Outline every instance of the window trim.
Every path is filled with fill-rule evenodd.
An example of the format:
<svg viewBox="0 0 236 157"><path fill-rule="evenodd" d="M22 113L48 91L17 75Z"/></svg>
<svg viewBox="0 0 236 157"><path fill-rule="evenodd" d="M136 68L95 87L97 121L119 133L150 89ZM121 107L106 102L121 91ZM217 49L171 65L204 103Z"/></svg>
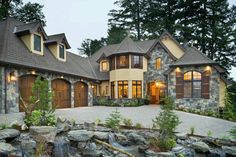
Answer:
<svg viewBox="0 0 236 157"><path fill-rule="evenodd" d="M101 69L100 67L101 70L99 71L104 72L108 72L109 70L109 64L108 60L102 60L100 63ZM106 63L106 67L108 68L104 69L103 67L103 63Z"/></svg>
<svg viewBox="0 0 236 157"><path fill-rule="evenodd" d="M32 36L32 52L38 54L43 55L43 43L42 36L41 35L37 33L33 33ZM36 50L35 47L35 36L41 37L40 38L40 51Z"/></svg>
<svg viewBox="0 0 236 157"><path fill-rule="evenodd" d="M66 61L66 57L65 46L64 44L59 44L58 47L58 57L59 59L64 61L65 59ZM63 46L64 50L63 54L64 52L64 58L61 58L60 55L61 50L60 52L60 46Z"/></svg>
<svg viewBox="0 0 236 157"><path fill-rule="evenodd" d="M124 55L120 55L116 57L116 69L129 69L129 55L125 54ZM125 57L126 61L127 61L126 65L122 66L120 64L120 59L122 56Z"/></svg>
<svg viewBox="0 0 236 157"><path fill-rule="evenodd" d="M143 69L143 56L137 55L131 55L131 68L136 69ZM135 62L135 57L139 57L138 58L139 63L137 64L135 64L134 60ZM137 67L134 65L139 65Z"/></svg>
<svg viewBox="0 0 236 157"><path fill-rule="evenodd" d="M184 95L183 93L183 98L202 98L202 94L201 96L202 91L202 72L201 72L197 70L190 70L183 73L183 87L184 89L183 88ZM201 83L200 87L201 85L200 96L198 97L194 97L194 87L193 89L194 85L193 86L194 82L200 82ZM191 96L190 97L186 97L185 95L184 88L185 90L185 83L191 83ZM201 79L199 80L194 80L193 77L193 73L195 72L200 73L201 75ZM189 72L191 72L191 80L184 80L184 75L188 73Z"/></svg>

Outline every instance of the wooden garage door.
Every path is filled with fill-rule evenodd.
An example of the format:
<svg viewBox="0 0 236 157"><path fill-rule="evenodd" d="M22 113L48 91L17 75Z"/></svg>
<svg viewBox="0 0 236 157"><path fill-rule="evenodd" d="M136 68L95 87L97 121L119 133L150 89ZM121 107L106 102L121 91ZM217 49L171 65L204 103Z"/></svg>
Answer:
<svg viewBox="0 0 236 157"><path fill-rule="evenodd" d="M19 89L20 95L22 98L26 103L29 103L29 99L31 95L32 97L32 87L36 79L36 76L34 75L27 75L19 77ZM19 105L20 103L19 110L20 112L24 112L24 108L22 106L23 104L21 100L19 98Z"/></svg>
<svg viewBox="0 0 236 157"><path fill-rule="evenodd" d="M75 107L88 106L88 85L82 82L78 82L74 84L74 105Z"/></svg>
<svg viewBox="0 0 236 157"><path fill-rule="evenodd" d="M53 105L55 105L57 109L58 108L69 108L71 107L70 98L70 83L62 79L56 79L52 81L52 89L54 96L53 101Z"/></svg>

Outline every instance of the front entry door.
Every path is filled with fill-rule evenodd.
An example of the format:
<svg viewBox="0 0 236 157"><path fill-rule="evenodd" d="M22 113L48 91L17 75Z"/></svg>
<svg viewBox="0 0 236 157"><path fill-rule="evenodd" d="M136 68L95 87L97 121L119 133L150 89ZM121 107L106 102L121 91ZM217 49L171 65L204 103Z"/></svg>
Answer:
<svg viewBox="0 0 236 157"><path fill-rule="evenodd" d="M160 102L160 89L156 84L155 82L153 82L149 83L150 88L149 86L150 92L150 103L153 104L159 104Z"/></svg>

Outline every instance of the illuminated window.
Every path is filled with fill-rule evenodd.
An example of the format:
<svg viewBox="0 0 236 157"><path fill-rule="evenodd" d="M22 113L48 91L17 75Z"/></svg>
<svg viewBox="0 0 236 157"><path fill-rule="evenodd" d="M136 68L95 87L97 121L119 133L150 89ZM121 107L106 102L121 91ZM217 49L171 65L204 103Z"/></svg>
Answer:
<svg viewBox="0 0 236 157"><path fill-rule="evenodd" d="M113 82L115 81L111 82L111 98L115 98L115 82Z"/></svg>
<svg viewBox="0 0 236 157"><path fill-rule="evenodd" d="M117 65L117 69L122 68L129 68L129 56L128 55L125 55L121 56L117 56L117 63L116 61Z"/></svg>
<svg viewBox="0 0 236 157"><path fill-rule="evenodd" d="M132 81L132 97L135 98L141 98L142 96L142 82L140 81Z"/></svg>
<svg viewBox="0 0 236 157"><path fill-rule="evenodd" d="M109 70L109 66L108 61L102 61L101 64L101 71L108 71Z"/></svg>
<svg viewBox="0 0 236 157"><path fill-rule="evenodd" d="M128 81L118 81L118 98L128 98Z"/></svg>
<svg viewBox="0 0 236 157"><path fill-rule="evenodd" d="M156 68L157 70L161 69L162 63L161 62L161 58L157 58L156 61Z"/></svg>
<svg viewBox="0 0 236 157"><path fill-rule="evenodd" d="M41 52L41 36L39 35L34 34L34 50L37 51Z"/></svg>
<svg viewBox="0 0 236 157"><path fill-rule="evenodd" d="M132 55L132 65L131 63L132 67L133 68L142 68L142 56Z"/></svg>
<svg viewBox="0 0 236 157"><path fill-rule="evenodd" d="M64 45L61 45L60 43L59 48L59 58L64 59L65 59L65 49Z"/></svg>
<svg viewBox="0 0 236 157"><path fill-rule="evenodd" d="M202 78L201 77L201 73L196 71L189 71L184 74L184 97L189 98L200 98L201 96L201 82Z"/></svg>

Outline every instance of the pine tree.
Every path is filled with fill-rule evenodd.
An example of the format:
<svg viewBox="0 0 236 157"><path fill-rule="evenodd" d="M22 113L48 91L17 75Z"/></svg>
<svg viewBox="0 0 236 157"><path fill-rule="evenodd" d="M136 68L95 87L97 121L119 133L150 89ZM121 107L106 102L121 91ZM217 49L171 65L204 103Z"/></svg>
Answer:
<svg viewBox="0 0 236 157"><path fill-rule="evenodd" d="M127 34L125 29L119 27L113 26L111 26L108 31L107 41L106 43L107 45L112 44L117 44L121 42L125 37Z"/></svg>

